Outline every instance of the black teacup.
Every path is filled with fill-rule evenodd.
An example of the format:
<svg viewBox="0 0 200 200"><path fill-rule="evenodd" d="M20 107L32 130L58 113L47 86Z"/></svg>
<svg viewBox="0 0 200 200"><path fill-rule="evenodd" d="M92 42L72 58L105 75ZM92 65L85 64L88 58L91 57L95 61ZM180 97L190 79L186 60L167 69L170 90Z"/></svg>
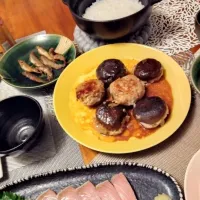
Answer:
<svg viewBox="0 0 200 200"><path fill-rule="evenodd" d="M42 109L40 105L37 101L30 97L24 96L16 96L4 100L0 102L0 156L15 156L19 155L33 147L35 143L41 134L44 123L43 114Z"/></svg>

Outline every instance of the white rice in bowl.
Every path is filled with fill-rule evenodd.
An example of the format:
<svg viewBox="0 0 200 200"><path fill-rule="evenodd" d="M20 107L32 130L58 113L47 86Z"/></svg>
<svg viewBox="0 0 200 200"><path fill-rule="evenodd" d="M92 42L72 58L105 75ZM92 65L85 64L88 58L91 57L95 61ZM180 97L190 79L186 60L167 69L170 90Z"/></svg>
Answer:
<svg viewBox="0 0 200 200"><path fill-rule="evenodd" d="M97 1L93 3L90 7L88 7L83 15L83 19L84 18L96 21L104 21L117 19L125 17L133 14L139 11L144 8L144 5L138 0L97 0Z"/></svg>

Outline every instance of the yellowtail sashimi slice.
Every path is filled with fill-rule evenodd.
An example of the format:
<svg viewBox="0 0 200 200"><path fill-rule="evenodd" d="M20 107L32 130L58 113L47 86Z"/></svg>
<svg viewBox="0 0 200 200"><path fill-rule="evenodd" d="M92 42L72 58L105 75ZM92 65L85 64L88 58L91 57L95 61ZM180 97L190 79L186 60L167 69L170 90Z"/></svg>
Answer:
<svg viewBox="0 0 200 200"><path fill-rule="evenodd" d="M104 182L97 185L96 187L98 195L101 199L102 200L121 200L121 199L113 185L108 181L104 181Z"/></svg>
<svg viewBox="0 0 200 200"><path fill-rule="evenodd" d="M117 174L112 177L111 181L119 195L121 199L122 200L137 200L137 199L133 190L128 181L124 175L123 173L119 173L121 174Z"/></svg>
<svg viewBox="0 0 200 200"><path fill-rule="evenodd" d="M76 189L70 186L68 187L67 187L58 193L57 198L57 200L80 200L79 196L77 194Z"/></svg>

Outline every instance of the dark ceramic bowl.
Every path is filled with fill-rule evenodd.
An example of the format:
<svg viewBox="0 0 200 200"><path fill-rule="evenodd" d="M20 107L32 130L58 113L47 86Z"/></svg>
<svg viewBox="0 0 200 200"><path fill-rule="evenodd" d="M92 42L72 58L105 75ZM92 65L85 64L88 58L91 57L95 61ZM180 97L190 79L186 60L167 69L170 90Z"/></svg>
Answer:
<svg viewBox="0 0 200 200"><path fill-rule="evenodd" d="M44 125L43 113L42 109L40 105L37 101L30 97L24 96L16 96L4 100L0 102L0 156L17 156L31 149L39 138L42 132Z"/></svg>
<svg viewBox="0 0 200 200"><path fill-rule="evenodd" d="M195 18L196 22L200 27L200 10L199 10L196 15Z"/></svg>
<svg viewBox="0 0 200 200"><path fill-rule="evenodd" d="M156 3L162 1L160 0L140 0L144 6L144 8L138 12L129 16L114 20L102 21L102 22L90 20L83 18L82 16L87 8L92 5L92 3L96 1L97 0L63 0L64 4L68 5L69 8L74 19L76 23L79 27L81 29L92 37L107 40L112 40L116 39L121 38L136 31L144 25L148 20L151 14L151 10L152 5Z"/></svg>
<svg viewBox="0 0 200 200"><path fill-rule="evenodd" d="M192 65L190 72L190 75L191 81L196 91L200 94L200 56L198 56L195 60L193 64Z"/></svg>

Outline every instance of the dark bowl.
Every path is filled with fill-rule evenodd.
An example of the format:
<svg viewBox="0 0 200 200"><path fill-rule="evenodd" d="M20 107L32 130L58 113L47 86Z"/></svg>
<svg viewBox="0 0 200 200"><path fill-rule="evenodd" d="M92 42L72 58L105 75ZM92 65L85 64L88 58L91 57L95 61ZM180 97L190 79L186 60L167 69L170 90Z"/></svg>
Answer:
<svg viewBox="0 0 200 200"><path fill-rule="evenodd" d="M79 28L81 29L92 37L98 39L110 40L114 40L120 38L137 31L139 29L147 22L151 14L152 9L152 5L156 3L162 1L160 0L140 0L144 6L144 8L138 12L129 16L114 20L102 21L95 21L86 19L81 16L85 13L86 8L87 8L92 5L92 3L96 1L97 0L63 0L64 4L68 5L68 6L75 21Z"/></svg>
<svg viewBox="0 0 200 200"><path fill-rule="evenodd" d="M26 96L16 96L4 100L0 102L0 156L17 156L29 150L34 146L42 132L44 125L43 113L42 109L40 105L37 101L30 97Z"/></svg>
<svg viewBox="0 0 200 200"><path fill-rule="evenodd" d="M200 94L200 56L199 56L196 58L195 59L191 67L190 71L190 75L191 81L196 91Z"/></svg>
<svg viewBox="0 0 200 200"><path fill-rule="evenodd" d="M200 25L200 10L199 10L196 15L195 18L196 22L198 25L199 27Z"/></svg>

